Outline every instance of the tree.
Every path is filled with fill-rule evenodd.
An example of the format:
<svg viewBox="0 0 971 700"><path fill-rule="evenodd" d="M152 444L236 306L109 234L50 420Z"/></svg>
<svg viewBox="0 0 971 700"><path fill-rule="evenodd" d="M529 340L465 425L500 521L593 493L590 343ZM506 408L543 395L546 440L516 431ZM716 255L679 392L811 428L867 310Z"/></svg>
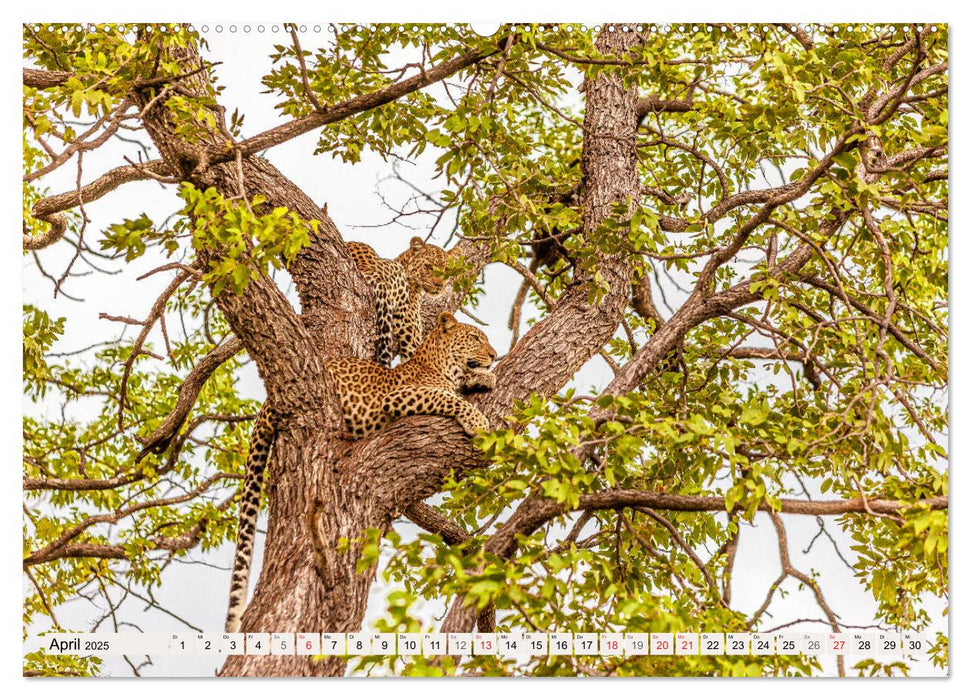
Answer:
<svg viewBox="0 0 971 700"><path fill-rule="evenodd" d="M382 626L389 631L418 630L417 601L449 600L441 630L764 630L777 593L791 583L810 590L831 630L847 624L826 601L826 576L794 565L785 530L790 519L814 516L847 560L885 628L921 629L940 619L936 607L947 594L947 42L941 26L707 25L699 28L508 26L485 38L464 26L336 25L323 49L306 51L301 30L288 27L262 83L279 98L280 125L250 136L221 103L217 65L191 27L27 25L24 31L24 250L37 261L67 250L63 273L49 275L57 295L81 273L116 265L122 276L136 258L153 259L172 280L142 319L112 318L139 331L68 357L51 350L79 319L53 317L37 304L24 311L24 446L26 621L32 625L81 594L112 612L120 595L148 598L173 560L232 541L248 428L258 406L234 386L245 355L253 361L281 421L268 473L265 557L243 630L358 631L378 568L395 585ZM497 367L497 388L473 400L496 428L470 441L453 420L413 416L359 442L346 441L322 362L333 355L374 356L374 303L328 213L271 164L274 148L310 131L318 134L317 150L354 166L363 152L433 161L437 188L400 212L456 220L459 260L448 272L452 289L424 305L426 317L474 303L489 291L476 282L487 264L514 268L524 285L509 309L514 342ZM457 672L708 675L812 672L819 665L797 657L550 658L519 663L476 657ZM781 572L758 609L748 613L732 605L741 528L761 512L775 528ZM151 218L116 196L115 224L92 233L85 208L136 181L152 179L182 200L168 218ZM230 657L222 675L334 675L346 672L346 659ZM144 139L141 154L93 175L89 162L125 135ZM606 365L610 378L585 394L575 384L581 368ZM31 656L24 667L31 673L91 672ZM454 672L455 660L445 659L396 667L406 673ZM394 526L403 515L428 533L404 540ZM68 168L74 187L54 195L47 184ZM861 673L892 673L900 665L861 661ZM946 665L946 637L937 637L932 659ZM287 298L278 270L295 285L298 304Z"/></svg>

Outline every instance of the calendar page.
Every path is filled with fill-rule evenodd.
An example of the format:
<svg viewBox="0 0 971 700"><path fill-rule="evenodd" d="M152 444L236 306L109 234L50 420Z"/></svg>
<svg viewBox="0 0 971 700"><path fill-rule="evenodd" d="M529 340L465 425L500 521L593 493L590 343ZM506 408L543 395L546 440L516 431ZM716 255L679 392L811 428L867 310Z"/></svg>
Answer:
<svg viewBox="0 0 971 700"><path fill-rule="evenodd" d="M948 470L948 26L943 23L700 23L651 21L643 7L627 23L394 23L330 21L324 6L310 22L23 23L23 505L23 675L31 677L525 677L940 677L949 675Z"/></svg>

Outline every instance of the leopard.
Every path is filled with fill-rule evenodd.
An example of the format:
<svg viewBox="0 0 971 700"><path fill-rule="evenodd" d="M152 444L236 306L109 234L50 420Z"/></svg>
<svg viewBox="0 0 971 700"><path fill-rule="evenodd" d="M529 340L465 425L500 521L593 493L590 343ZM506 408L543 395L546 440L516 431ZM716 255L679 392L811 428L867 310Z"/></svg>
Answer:
<svg viewBox="0 0 971 700"><path fill-rule="evenodd" d="M496 385L496 375L490 370L498 355L485 334L473 325L458 322L451 313L443 312L438 317L434 326L409 359L392 368L362 358L342 357L325 360L324 366L340 404L345 438L356 440L372 435L398 418L415 415L434 415L454 418L469 437L490 429L488 418L461 394L491 391ZM265 403L256 420L247 458L245 479L240 495L239 521L226 624L226 632L239 632L245 607L255 531L262 493L263 478L274 439L278 417L272 407Z"/></svg>
<svg viewBox="0 0 971 700"><path fill-rule="evenodd" d="M374 292L378 331L376 342L376 359L379 364L390 368L395 356L395 344L402 362L408 360L415 352L424 335L421 313L421 304L425 294L434 296L441 293L446 283L443 271L452 254L433 244L426 243L418 236L412 238L407 249L393 260L380 258L371 246L360 242L349 242L347 246L351 258Z"/></svg>
<svg viewBox="0 0 971 700"><path fill-rule="evenodd" d="M489 369L498 356L484 332L472 325L458 322L452 314L444 312L439 315L434 327L410 359L393 368L384 367L374 362L350 357L336 358L325 363L336 393L340 400L346 433L354 439L363 438L385 427L396 418L420 414L454 417L470 437L490 426L484 415L460 394L469 385L480 391L483 384L494 386L494 376Z"/></svg>

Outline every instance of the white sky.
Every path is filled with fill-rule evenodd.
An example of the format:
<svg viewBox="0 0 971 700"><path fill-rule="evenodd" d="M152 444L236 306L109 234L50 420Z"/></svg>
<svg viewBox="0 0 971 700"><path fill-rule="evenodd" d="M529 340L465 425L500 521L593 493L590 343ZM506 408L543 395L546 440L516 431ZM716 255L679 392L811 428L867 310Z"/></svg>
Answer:
<svg viewBox="0 0 971 700"><path fill-rule="evenodd" d="M390 216L374 193L376 182L390 172L390 166L371 156L356 166L347 166L326 156L311 157L317 135L309 134L270 151L268 158L318 203L328 202L329 213L347 239L368 241L384 254L395 254L414 233L399 226L378 230L356 227L385 222ZM50 283L37 277L31 258L25 256L22 267L24 302L37 298L52 315L68 315L69 350L117 333L117 324L97 320L98 312L141 317L169 278L164 274L137 284L135 278L155 265L143 260L129 267L118 277L91 284L93 278L84 278L67 287L85 296L86 303L50 302ZM229 112L238 105L246 115L244 134L252 134L280 122L273 109L274 96L261 95L260 77L268 70L267 52L273 36L261 40L253 33L245 40L211 32L207 36L214 57L224 63L216 70L226 90L221 100ZM162 590L181 614L207 630L220 630L224 619L228 572L197 566L185 566L171 574ZM755 527L743 530L736 580L748 579L752 587L734 589L734 607L749 611L760 605L767 586L779 575L775 536L765 516L759 515ZM851 624L866 624L872 605L870 598L837 560L827 542L818 542L813 550L812 567L823 572L829 604ZM174 195L158 196L163 191L153 183L126 184L123 195L110 196L88 206L90 236L122 215L170 213L178 204ZM508 303L520 281L515 273L492 266L485 277L489 295L475 313L489 324L486 329L501 354L508 346L508 332L505 326ZM817 531L813 519L791 517L787 519L793 563L799 569L810 562L800 552ZM774 608L778 622L798 617L822 617L809 592L795 593ZM215 662L157 657L152 673L209 674ZM100 163L101 153L86 158L86 172L95 174L118 163L116 152ZM153 613L145 616L144 624L156 631L176 631L175 627ZM579 381L600 384L606 377L602 367L590 367ZM963 326L953 319L953 347L965 347ZM253 373L245 379L244 389L256 397L263 393ZM7 445L18 443L16 410L12 410ZM64 265L46 250L43 261L48 270L59 271ZM968 285L957 278L951 292L955 299L966 293ZM228 564L232 547L225 547L211 559ZM54 186L56 192L73 186L73 173L69 174L64 187ZM953 241L952 260L959 264L958 243ZM955 443L952 464L964 453ZM109 662L109 666L123 672L125 666ZM11 511L19 514L21 504L14 502ZM19 26L12 32L19 47ZM313 45L308 38L302 37L305 49ZM424 171L418 169L413 179L420 180ZM955 379L960 380L961 368L954 369ZM83 613L78 610L78 623L83 626ZM10 349L10 358L17 358L15 346ZM386 185L384 194L393 195L394 190ZM250 586L256 584L256 564ZM277 41L287 40L281 32ZM761 19L772 15L763 11Z"/></svg>

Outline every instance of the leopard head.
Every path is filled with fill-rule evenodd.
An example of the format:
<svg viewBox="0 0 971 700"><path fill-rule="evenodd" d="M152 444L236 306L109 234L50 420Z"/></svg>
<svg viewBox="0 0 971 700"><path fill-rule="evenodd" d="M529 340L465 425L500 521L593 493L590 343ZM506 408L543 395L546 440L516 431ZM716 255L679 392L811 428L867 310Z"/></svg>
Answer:
<svg viewBox="0 0 971 700"><path fill-rule="evenodd" d="M435 327L429 334L424 345L431 351L435 360L458 385L462 377L470 373L487 371L497 358L497 354L482 331L471 325L458 322L452 314L443 311L438 317Z"/></svg>
<svg viewBox="0 0 971 700"><path fill-rule="evenodd" d="M408 278L411 283L420 287L427 293L436 295L441 292L445 284L444 271L449 254L443 249L435 245L426 243L419 237L413 237L407 250L400 254L397 259L405 269Z"/></svg>

